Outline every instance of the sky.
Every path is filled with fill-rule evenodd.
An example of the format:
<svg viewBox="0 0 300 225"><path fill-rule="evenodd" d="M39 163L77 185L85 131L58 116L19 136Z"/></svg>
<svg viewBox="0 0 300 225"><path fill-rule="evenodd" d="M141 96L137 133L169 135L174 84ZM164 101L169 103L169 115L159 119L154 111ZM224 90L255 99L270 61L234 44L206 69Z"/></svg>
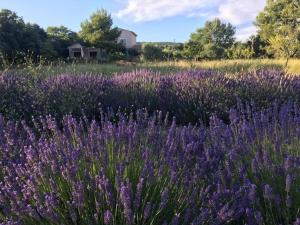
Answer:
<svg viewBox="0 0 300 225"><path fill-rule="evenodd" d="M232 23L236 28L236 38L239 40L245 40L251 35L256 33L256 29L253 24L257 15L265 6L267 0L0 0L0 8L8 9L13 11L23 18L25 22L37 23L44 28L63 25L76 32L80 30L80 23L89 17L95 11L102 8L106 9L112 16L115 26L131 30L138 34L137 41L141 41L154 42L158 41L187 42L191 33L204 26L205 21L218 17L223 21Z"/></svg>

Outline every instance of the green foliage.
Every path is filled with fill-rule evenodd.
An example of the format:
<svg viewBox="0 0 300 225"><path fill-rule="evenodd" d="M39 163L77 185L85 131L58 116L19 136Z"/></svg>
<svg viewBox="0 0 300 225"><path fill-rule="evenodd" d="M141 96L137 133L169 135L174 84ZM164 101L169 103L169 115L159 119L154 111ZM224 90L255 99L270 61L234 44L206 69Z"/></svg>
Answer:
<svg viewBox="0 0 300 225"><path fill-rule="evenodd" d="M137 49L135 48L131 48L127 50L127 56L128 54L127 58L130 60L133 60L138 58L140 54L139 53Z"/></svg>
<svg viewBox="0 0 300 225"><path fill-rule="evenodd" d="M27 23L24 30L22 44L22 52L33 52L36 56L40 55L44 44L47 40L47 33L39 26L40 25Z"/></svg>
<svg viewBox="0 0 300 225"><path fill-rule="evenodd" d="M286 57L288 63L289 58L294 57L298 52L300 48L300 31L299 27L300 17L300 2L297 0L268 0L267 4L264 10L258 15L256 23L259 29L259 33L262 38L262 40L267 41L269 45L267 49L269 53L271 53L278 57Z"/></svg>
<svg viewBox="0 0 300 225"><path fill-rule="evenodd" d="M146 61L153 61L162 60L163 58L163 53L162 48L150 43L147 43L142 46L142 59Z"/></svg>
<svg viewBox="0 0 300 225"><path fill-rule="evenodd" d="M282 57L286 58L286 62L285 66L287 66L289 59L289 58L293 57L297 54L300 49L300 39L297 37L299 36L296 32L292 31L288 31L286 32L280 32L274 36L270 37L269 41L270 47L270 51L274 52L274 55L278 57Z"/></svg>
<svg viewBox="0 0 300 225"><path fill-rule="evenodd" d="M74 32L63 26L57 27L55 27L51 26L47 28L48 40L49 40L46 45L46 47L49 51L49 41L53 46L53 50L56 52L57 56L64 58L68 57L68 52L67 47L76 42L81 42L76 32Z"/></svg>
<svg viewBox="0 0 300 225"><path fill-rule="evenodd" d="M172 45L167 45L163 46L162 52L163 50L164 59L168 61L173 60L177 60L182 59L183 53L183 44L176 44Z"/></svg>
<svg viewBox="0 0 300 225"><path fill-rule="evenodd" d="M260 35L251 35L247 42L247 46L250 47L253 53L252 57L257 58L264 57L266 54L265 48L266 44L266 42L265 42L261 39Z"/></svg>
<svg viewBox="0 0 300 225"><path fill-rule="evenodd" d="M297 29L299 20L300 16L300 4L298 0L268 0L265 9L259 14L257 18L256 23L259 29L259 33L263 41L268 41L270 37L274 36L274 34L278 32L278 28L283 27L281 26L286 26Z"/></svg>
<svg viewBox="0 0 300 225"><path fill-rule="evenodd" d="M85 21L81 23L81 30L79 34L82 39L86 42L93 46L108 49L113 45L115 45L120 34L120 31L116 28L112 28L113 22L111 16L106 10L102 9L98 10L90 16L90 19Z"/></svg>
<svg viewBox="0 0 300 225"><path fill-rule="evenodd" d="M15 63L20 64L27 63L24 60L24 54L28 54L30 58L37 62L38 62L40 57L53 60L59 58L66 58L68 55L67 47L75 42L80 42L78 35L74 32L63 26L57 27L48 27L47 32L37 24L25 23L22 18L15 13L6 9L0 10L0 49L2 61L1 63L3 68L4 62L3 57L5 57L6 64L10 64Z"/></svg>
<svg viewBox="0 0 300 225"><path fill-rule="evenodd" d="M23 37L24 36L25 24L22 18L18 17L17 14L11 11L6 9L2 9L0 12L0 51L6 56L8 60L12 61L19 50L22 49Z"/></svg>
<svg viewBox="0 0 300 225"><path fill-rule="evenodd" d="M216 20L206 22L204 28L198 29L195 33L191 34L191 37L185 48L185 54L188 58L201 59L219 59L227 57L227 51L233 44L235 40L234 36L235 34L235 29L230 23L226 24L227 23L223 23L218 19L214 19Z"/></svg>
<svg viewBox="0 0 300 225"><path fill-rule="evenodd" d="M247 45L247 43L236 42L229 50L228 53L228 57L232 59L249 59L253 57L254 53L250 46Z"/></svg>

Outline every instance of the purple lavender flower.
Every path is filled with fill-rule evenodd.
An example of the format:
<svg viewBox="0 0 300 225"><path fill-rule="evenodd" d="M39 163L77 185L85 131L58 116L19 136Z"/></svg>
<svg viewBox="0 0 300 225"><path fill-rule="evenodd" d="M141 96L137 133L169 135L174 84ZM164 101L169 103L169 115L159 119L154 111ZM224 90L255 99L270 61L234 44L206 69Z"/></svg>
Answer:
<svg viewBox="0 0 300 225"><path fill-rule="evenodd" d="M289 195L287 195L286 200L286 205L289 209L292 205L292 197Z"/></svg>
<svg viewBox="0 0 300 225"><path fill-rule="evenodd" d="M264 185L264 197L268 200L272 200L273 199L273 195L271 186L269 184L265 184L267 185Z"/></svg>
<svg viewBox="0 0 300 225"><path fill-rule="evenodd" d="M179 214L175 214L171 222L172 225L178 225L179 224L179 220L180 216Z"/></svg>
<svg viewBox="0 0 300 225"><path fill-rule="evenodd" d="M145 206L144 211L143 218L145 222L151 215L151 212L152 206L150 202L147 202Z"/></svg>
<svg viewBox="0 0 300 225"><path fill-rule="evenodd" d="M142 191L144 183L144 178L141 178L138 184L137 183L137 188L134 201L134 206L135 208L139 208L140 207L140 203L141 199Z"/></svg>
<svg viewBox="0 0 300 225"><path fill-rule="evenodd" d="M293 166L293 158L290 156L289 156L285 159L284 163L284 167L285 171L289 171Z"/></svg>
<svg viewBox="0 0 300 225"><path fill-rule="evenodd" d="M248 197L252 204L255 202L256 198L256 189L257 189L256 185L252 184L249 191L248 196Z"/></svg>
<svg viewBox="0 0 300 225"><path fill-rule="evenodd" d="M262 212L257 211L256 213L255 211L255 219L258 225L264 224L263 223L263 219L261 213Z"/></svg>
<svg viewBox="0 0 300 225"><path fill-rule="evenodd" d="M120 194L121 202L124 208L124 215L126 219L128 224L132 224L133 220L133 214L131 204L131 192L128 186L127 186L123 183L122 182L120 190Z"/></svg>
<svg viewBox="0 0 300 225"><path fill-rule="evenodd" d="M163 209L164 209L167 204L168 199L169 195L169 191L168 188L165 188L161 194L161 198L160 207L158 208Z"/></svg>
<svg viewBox="0 0 300 225"><path fill-rule="evenodd" d="M255 175L256 174L258 173L258 164L255 158L252 160L251 167L252 171Z"/></svg>
<svg viewBox="0 0 300 225"><path fill-rule="evenodd" d="M289 173L286 177L286 185L285 189L287 193L289 193L291 189L292 183L292 177Z"/></svg>
<svg viewBox="0 0 300 225"><path fill-rule="evenodd" d="M293 224L294 225L300 225L300 218L297 218Z"/></svg>
<svg viewBox="0 0 300 225"><path fill-rule="evenodd" d="M107 225L112 224L113 220L113 215L110 210L106 210L104 213L104 224Z"/></svg>

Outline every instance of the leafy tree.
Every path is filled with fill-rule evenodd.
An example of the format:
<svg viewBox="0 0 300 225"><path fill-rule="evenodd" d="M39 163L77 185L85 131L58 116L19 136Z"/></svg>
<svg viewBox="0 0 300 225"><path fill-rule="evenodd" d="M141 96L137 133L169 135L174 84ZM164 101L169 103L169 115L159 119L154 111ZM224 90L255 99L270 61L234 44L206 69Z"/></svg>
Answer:
<svg viewBox="0 0 300 225"><path fill-rule="evenodd" d="M266 52L265 48L267 43L262 40L260 36L260 35L256 34L258 35L254 35L250 36L250 37L247 42L247 46L250 47L253 53L253 57L256 58L262 57L266 56Z"/></svg>
<svg viewBox="0 0 300 225"><path fill-rule="evenodd" d="M163 53L162 48L150 43L147 43L142 46L142 59L146 61L151 61L162 60L163 58Z"/></svg>
<svg viewBox="0 0 300 225"><path fill-rule="evenodd" d="M253 57L254 53L251 47L247 43L237 42L229 49L228 53L228 57L232 59L249 59Z"/></svg>
<svg viewBox="0 0 300 225"><path fill-rule="evenodd" d="M55 47L55 45L50 41L52 40L47 39L42 45L40 51L40 55L47 59L51 59L52 60L56 59L61 56Z"/></svg>
<svg viewBox="0 0 300 225"><path fill-rule="evenodd" d="M186 58L195 60L199 60L203 58L203 45L201 45L197 42L190 40L184 45L183 54L183 56Z"/></svg>
<svg viewBox="0 0 300 225"><path fill-rule="evenodd" d="M70 41L77 40L78 38L77 33L70 30L67 27L63 26L55 27L57 26L51 26L47 28L47 34L52 37L54 37L58 39L66 41Z"/></svg>
<svg viewBox="0 0 300 225"><path fill-rule="evenodd" d="M120 32L118 28L112 28L113 22L111 16L106 10L102 9L98 10L90 16L89 20L87 20L81 23L81 30L79 34L82 39L86 42L93 46L108 49L113 45L116 45Z"/></svg>
<svg viewBox="0 0 300 225"><path fill-rule="evenodd" d="M183 48L183 44L168 44L162 47L163 55L164 59L168 60L175 60L180 59L182 58Z"/></svg>
<svg viewBox="0 0 300 225"><path fill-rule="evenodd" d="M36 56L41 55L41 49L43 48L44 44L47 40L47 33L39 26L40 25L27 23L25 26L25 28L23 34L23 38L21 42L21 51L26 53L27 52L33 53Z"/></svg>
<svg viewBox="0 0 300 225"><path fill-rule="evenodd" d="M282 57L286 58L285 67L287 67L290 58L293 57L299 52L300 48L300 43L299 36L300 35L295 32L290 30L285 32L280 32L269 38L270 50L274 52L274 55L278 57Z"/></svg>
<svg viewBox="0 0 300 225"><path fill-rule="evenodd" d="M202 59L218 59L227 57L227 51L233 44L235 40L234 36L235 34L235 29L230 23L226 24L227 23L222 23L220 19L214 19L216 20L206 22L204 28L199 29L194 33L191 34L191 37L186 47L186 55L191 58Z"/></svg>
<svg viewBox="0 0 300 225"><path fill-rule="evenodd" d="M50 42L48 43L47 37L47 33L39 26L37 24L25 23L22 18L15 13L11 11L3 8L0 12L0 47L1 55L6 58L9 62L15 61L22 62L24 54L28 54L31 58L36 59L40 55L46 52L44 48L47 44L47 48L49 51L52 47Z"/></svg>
<svg viewBox="0 0 300 225"><path fill-rule="evenodd" d="M300 31L299 27L300 23L300 4L299 0L268 0L265 9L259 14L257 18L256 23L259 29L259 34L263 41L267 42L269 45L267 49L269 53L272 53L276 56L280 57L284 57L287 59L286 64L287 65L289 58L293 57L299 52L300 44Z"/></svg>
<svg viewBox="0 0 300 225"><path fill-rule="evenodd" d="M2 9L1 11L0 9L0 50L5 57L10 60L10 61L14 59L15 56L20 49L22 49L22 45L24 36L25 24L22 18L17 16L17 14L11 11L6 9Z"/></svg>
<svg viewBox="0 0 300 225"><path fill-rule="evenodd" d="M78 36L77 33L70 30L67 27L63 26L57 27L51 26L47 28L47 33L49 41L53 46L57 56L60 57L64 58L68 56L68 52L67 47L76 42L82 42ZM50 47L50 43L47 43L47 46Z"/></svg>

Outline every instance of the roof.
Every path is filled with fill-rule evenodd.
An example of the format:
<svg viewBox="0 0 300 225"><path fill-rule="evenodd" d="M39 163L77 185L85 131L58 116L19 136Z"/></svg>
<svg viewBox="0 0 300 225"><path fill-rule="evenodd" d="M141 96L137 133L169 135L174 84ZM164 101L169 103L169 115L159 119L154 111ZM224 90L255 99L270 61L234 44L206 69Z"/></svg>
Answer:
<svg viewBox="0 0 300 225"><path fill-rule="evenodd" d="M139 36L134 32L126 29L121 28L117 28L121 31L127 31L131 33L135 36Z"/></svg>
<svg viewBox="0 0 300 225"><path fill-rule="evenodd" d="M67 48L82 48L83 46L79 43L75 43L70 46Z"/></svg>

